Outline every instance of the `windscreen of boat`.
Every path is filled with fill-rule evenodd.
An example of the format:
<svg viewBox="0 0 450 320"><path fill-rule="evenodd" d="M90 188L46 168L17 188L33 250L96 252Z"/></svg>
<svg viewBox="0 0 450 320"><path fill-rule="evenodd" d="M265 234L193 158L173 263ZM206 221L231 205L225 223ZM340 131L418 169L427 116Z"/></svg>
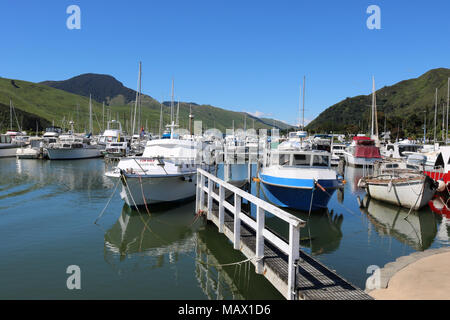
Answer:
<svg viewBox="0 0 450 320"><path fill-rule="evenodd" d="M292 165L295 166L310 166L311 160L311 155L309 154L294 154L293 157L293 161Z"/></svg>
<svg viewBox="0 0 450 320"><path fill-rule="evenodd" d="M399 152L400 156L404 156L403 152L416 152L422 147L418 145L399 145Z"/></svg>

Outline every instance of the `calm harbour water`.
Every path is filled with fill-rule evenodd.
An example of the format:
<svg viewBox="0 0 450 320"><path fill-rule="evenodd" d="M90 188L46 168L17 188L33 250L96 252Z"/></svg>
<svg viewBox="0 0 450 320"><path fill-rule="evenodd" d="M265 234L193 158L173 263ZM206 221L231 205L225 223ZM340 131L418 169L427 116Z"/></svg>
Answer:
<svg viewBox="0 0 450 320"><path fill-rule="evenodd" d="M150 208L151 216L141 209L141 214L127 207L119 197L120 185L98 224L93 224L113 193L115 182L104 176L105 165L102 159L70 161L48 161L0 159L0 238L2 257L0 261L0 299L264 299L281 299L281 295L263 277L256 275L250 263L223 267L218 265L245 260L244 256L234 250L225 236L218 233L216 227L205 223L201 219L194 221L194 202ZM369 265L383 265L411 252L449 245L450 228L441 217L427 208L404 219L408 211L371 200L367 208L359 209L356 196L364 197L364 191L355 187L362 170L347 168L345 189L334 194L327 211L311 214L290 211L309 223L301 231L301 247L357 286L364 288ZM66 267L77 264L81 270L81 290L68 290ZM268 225L281 234L286 234L286 227L273 218L267 217ZM232 174L233 179L246 178L246 166L234 166ZM257 185L252 184L252 192L263 196Z"/></svg>

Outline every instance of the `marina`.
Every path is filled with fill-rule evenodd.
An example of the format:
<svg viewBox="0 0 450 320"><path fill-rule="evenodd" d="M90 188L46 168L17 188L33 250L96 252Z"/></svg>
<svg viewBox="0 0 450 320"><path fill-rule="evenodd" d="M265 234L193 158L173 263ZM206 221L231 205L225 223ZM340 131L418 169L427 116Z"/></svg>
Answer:
<svg viewBox="0 0 450 320"><path fill-rule="evenodd" d="M2 285L8 288L8 295L1 298L24 298L25 282L14 281L19 275L32 283L48 280L47 284L28 291L28 298L114 298L129 299L156 298L181 299L187 295L195 299L281 299L285 297L267 280L258 275L252 263L229 243L226 236L218 233L218 228L195 216L195 199L178 204L151 207L151 216L141 207L137 210L129 208L116 191L104 213L95 225L116 183L105 175L104 159L71 160L64 161L17 159L2 159L0 205L2 213L1 233L14 244L5 253L7 258L0 263L0 272L10 275L2 279ZM290 209L286 211L306 223L300 231L299 246L304 260L313 259L332 274L336 273L357 288L364 290L366 280L370 275L366 269L371 265L383 265L399 257L413 252L449 246L450 226L443 217L427 208L414 212L405 220L408 211L372 199L367 207L359 208L356 196L365 197L364 189L357 187L358 179L350 180L363 174L363 169L347 167L345 178L348 182L332 196L327 209L311 214ZM52 274L64 265L78 263L88 271L82 281L87 289L75 294L57 288L57 283ZM223 178L227 169L233 181L248 181L248 164L235 164L228 169L224 166L218 166L217 176ZM266 219L267 225L285 240L289 237L288 229L269 215ZM30 264L49 270L37 279L27 269ZM257 182L251 181L251 193L265 199ZM14 176L13 181L3 178L7 176ZM32 239L34 245L24 247ZM175 286L175 291L165 289ZM299 288L307 282L299 282ZM116 286L121 290L110 290ZM19 231L26 227L28 232ZM66 277L61 274L61 282Z"/></svg>
<svg viewBox="0 0 450 320"><path fill-rule="evenodd" d="M0 101L0 300L108 300L116 313L116 300L143 300L169 318L219 318L248 315L275 319L281 312L302 315L311 301L344 301L374 304L373 300L450 300L450 187L450 71L446 35L450 2L437 3L413 2L406 7L392 0L377 4L325 1L249 2L243 1L169 2L128 1L106 2L80 0L73 4L34 3L18 0L0 4L5 50L1 50ZM410 23L412 17L420 17L421 23Z"/></svg>

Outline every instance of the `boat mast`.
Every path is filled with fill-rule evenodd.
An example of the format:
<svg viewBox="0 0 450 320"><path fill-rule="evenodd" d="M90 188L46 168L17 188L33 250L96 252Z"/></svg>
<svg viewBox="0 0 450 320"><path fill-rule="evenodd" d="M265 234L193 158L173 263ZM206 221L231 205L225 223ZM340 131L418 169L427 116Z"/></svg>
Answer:
<svg viewBox="0 0 450 320"><path fill-rule="evenodd" d="M371 138L377 141L378 141L378 129L377 112L376 101L376 97L375 80L373 75L372 99L372 108L371 113L372 117L371 128Z"/></svg>
<svg viewBox="0 0 450 320"><path fill-rule="evenodd" d="M443 114L442 129L442 139L444 142L445 136L445 104L442 105L443 110Z"/></svg>
<svg viewBox="0 0 450 320"><path fill-rule="evenodd" d="M139 80L138 99L138 106L139 110L138 115L138 131L139 137L142 128L141 119L141 88L142 70L142 62L139 62Z"/></svg>
<svg viewBox="0 0 450 320"><path fill-rule="evenodd" d="M179 109L180 105L178 100L177 106L176 121L176 125L179 125Z"/></svg>
<svg viewBox="0 0 450 320"><path fill-rule="evenodd" d="M102 115L103 121L102 119L103 132L105 129L105 119L104 110L105 104L103 101L102 108Z"/></svg>
<svg viewBox="0 0 450 320"><path fill-rule="evenodd" d="M160 138L162 137L162 133L163 117L163 105L161 101L160 106L161 108L160 113L160 117L159 130L159 134Z"/></svg>
<svg viewBox="0 0 450 320"><path fill-rule="evenodd" d="M13 129L12 126L13 120L12 116L13 117L12 105L12 101L10 98L10 128L11 132Z"/></svg>
<svg viewBox="0 0 450 320"><path fill-rule="evenodd" d="M305 88L306 76L304 76L303 83L303 95L302 93L303 98L302 119L302 129L303 131L305 126L304 119L305 102Z"/></svg>
<svg viewBox="0 0 450 320"><path fill-rule="evenodd" d="M424 111L425 116L424 119L424 136L423 143L425 146L426 140L426 119L427 111Z"/></svg>
<svg viewBox="0 0 450 320"><path fill-rule="evenodd" d="M141 77L141 62L139 62L139 68L137 89L135 102L134 113L134 117L132 114L132 133L130 134L134 135L135 134L136 124L136 115L138 107L138 103L139 105L139 109L140 107L139 101L140 97L139 91L140 93ZM139 120L140 122L140 117Z"/></svg>
<svg viewBox="0 0 450 320"><path fill-rule="evenodd" d="M90 93L89 108L89 132L92 136L93 132L93 128L92 115L92 106L91 95Z"/></svg>
<svg viewBox="0 0 450 320"><path fill-rule="evenodd" d="M172 123L174 120L174 79L172 79L172 85L171 102L171 115L170 122Z"/></svg>
<svg viewBox="0 0 450 320"><path fill-rule="evenodd" d="M448 119L449 107L450 91L450 76L448 79L448 87L447 104L447 113L446 130L446 139L445 144L447 144L448 136Z"/></svg>
<svg viewBox="0 0 450 320"><path fill-rule="evenodd" d="M436 132L437 116L437 98L438 90L436 87L435 100L435 108L434 125L434 145L436 142Z"/></svg>

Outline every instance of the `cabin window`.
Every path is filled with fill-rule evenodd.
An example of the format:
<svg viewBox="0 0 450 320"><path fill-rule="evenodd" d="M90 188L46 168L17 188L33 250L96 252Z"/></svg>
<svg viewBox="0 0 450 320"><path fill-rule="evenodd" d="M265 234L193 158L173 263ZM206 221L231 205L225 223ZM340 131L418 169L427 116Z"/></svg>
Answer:
<svg viewBox="0 0 450 320"><path fill-rule="evenodd" d="M301 154L294 154L293 157L293 161L292 165L297 166L309 166L310 164L311 159L311 155Z"/></svg>
<svg viewBox="0 0 450 320"><path fill-rule="evenodd" d="M398 164L388 164L387 163L386 168L390 169L391 167L391 169L394 168L398 168L399 167Z"/></svg>
<svg viewBox="0 0 450 320"><path fill-rule="evenodd" d="M288 154L279 154L278 164L281 165L289 165L290 155ZM276 157L273 158L274 162L276 162Z"/></svg>
<svg viewBox="0 0 450 320"><path fill-rule="evenodd" d="M313 166L328 166L329 164L329 158L328 156L320 155L314 155L313 160Z"/></svg>
<svg viewBox="0 0 450 320"><path fill-rule="evenodd" d="M392 145L388 145L387 148L388 151L392 150L393 152L394 150L394 146Z"/></svg>

